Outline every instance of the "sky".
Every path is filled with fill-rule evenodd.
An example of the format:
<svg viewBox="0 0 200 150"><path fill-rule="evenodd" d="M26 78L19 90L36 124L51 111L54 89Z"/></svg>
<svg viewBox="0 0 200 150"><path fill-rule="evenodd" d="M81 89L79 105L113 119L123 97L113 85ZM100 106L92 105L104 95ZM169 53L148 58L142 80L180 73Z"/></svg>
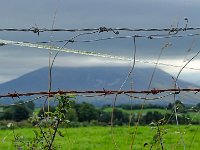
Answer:
<svg viewBox="0 0 200 150"><path fill-rule="evenodd" d="M14 0L1 0L0 11L0 19L1 17L0 29L7 28L16 28L20 29L24 28L28 29L33 27L53 29L52 28L74 29L107 27L108 28L159 28L182 27L186 27L186 20L183 18L188 18L188 27L200 27L199 13L200 1L196 0L146 0L66 0L22 0L18 1ZM163 39L158 39L136 38L136 59L141 62L136 62L136 66L141 67L147 66L140 61L156 62L162 49L167 43L172 46L164 48L159 62L176 65L182 65L196 54L200 48L199 36L190 37ZM12 45L0 46L0 83L11 80L31 71L43 67L48 66L49 51L44 49L31 48ZM125 39L117 39L86 43L80 42L70 43L65 46L65 48L95 52L129 58L133 58L134 48L134 42L133 38L127 38ZM108 59L61 52L55 60L55 66L79 67L80 66L131 66L131 61L123 61L107 58ZM64 40L70 39L80 33L58 32L43 32L38 35L31 32L12 32L2 31L0 34L0 39L4 40L26 42L33 42ZM137 35L166 34L168 32L127 32L119 31L118 36L111 32L106 32L80 36L75 40L89 40L110 37L128 36ZM200 84L199 71L188 69L184 69L180 77L181 79ZM171 74L176 76L180 68L170 67L159 65L160 68ZM188 67L199 69L199 57L197 56L194 61L190 62ZM191 32L182 32L178 34L194 34L199 33L199 30ZM51 42L46 45L61 46L64 44ZM55 55L55 52L52 52L51 56ZM154 64L148 64L150 67Z"/></svg>

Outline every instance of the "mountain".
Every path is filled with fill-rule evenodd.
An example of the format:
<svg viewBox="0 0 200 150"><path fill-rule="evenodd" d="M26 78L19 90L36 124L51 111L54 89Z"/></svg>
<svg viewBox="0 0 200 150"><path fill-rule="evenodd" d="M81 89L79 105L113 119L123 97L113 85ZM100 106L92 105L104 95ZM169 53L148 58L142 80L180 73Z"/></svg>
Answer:
<svg viewBox="0 0 200 150"><path fill-rule="evenodd" d="M81 68L76 67L72 68L73 67L54 67L52 71L52 90L100 90L104 89L109 90L119 90L119 89L126 78L129 72L130 68L126 67L79 67ZM49 73L48 67L45 67L26 74L16 79L0 84L0 94L11 93L15 91L20 93L21 92L25 92L48 91L48 83L49 77L48 73ZM149 84L153 70L153 68L135 68L133 71L133 82L130 77L124 85L123 89L126 90L131 89L131 85L134 90L146 90ZM174 88L174 82L171 75L165 72L160 69L156 69L156 71L152 81L151 88L163 88L161 89L170 88ZM198 97L194 94L188 94L184 96L183 102L190 104L194 104L199 101ZM178 80L178 85L180 88L199 87L191 83L185 82L181 80ZM98 98L94 97L93 103L104 104L105 102L104 100L98 101ZM122 101L127 102L129 98L124 96L120 99L127 99ZM107 104L111 101L106 101ZM163 103L161 100L159 103Z"/></svg>

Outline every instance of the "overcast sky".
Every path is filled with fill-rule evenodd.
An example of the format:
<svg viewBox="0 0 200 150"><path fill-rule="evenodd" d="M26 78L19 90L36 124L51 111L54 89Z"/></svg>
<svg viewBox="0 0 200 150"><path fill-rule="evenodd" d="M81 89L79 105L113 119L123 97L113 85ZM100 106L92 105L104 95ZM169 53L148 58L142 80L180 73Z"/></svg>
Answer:
<svg viewBox="0 0 200 150"><path fill-rule="evenodd" d="M44 28L52 28L53 21L55 16L53 28L65 28L69 29L80 28L94 28L103 27L114 28L118 27L139 28L168 28L171 26L185 27L186 22L183 18L187 17L189 21L188 26L192 27L196 27L200 26L199 13L200 1L196 0L121 0L54 0L1 0L0 11L0 17L1 19L0 28L29 28L33 27ZM15 46L11 45L0 46L0 83L10 80L28 72L48 65L48 58L49 54L48 50ZM181 65L186 54L189 48L192 48L188 56L190 59L200 48L199 36L192 37L165 39L154 39L154 40L142 38L136 40L137 52L136 59L144 61L156 61L163 46L170 42L172 45L164 50L160 61L164 63L176 64ZM92 51L126 57L132 57L134 48L133 38L127 39L118 39L105 41L86 43L70 43L64 48ZM131 63L127 62L88 56L60 53L55 62L55 66L108 66L131 65ZM0 39L6 40L34 42L56 40L64 40L69 39L79 33L41 33L39 35L29 32L0 32ZM154 34L154 33L119 32L119 35L110 32L91 35L86 35L76 39L78 40L89 39L96 39L104 37L116 36L145 35ZM192 72L194 82L199 81L198 77L199 71L184 70L182 78L189 80ZM179 70L178 68L159 66L166 71L175 74ZM194 62L191 62L190 67L200 68L198 64L199 57L197 57ZM143 66L142 62L135 65ZM185 34L188 32L183 32L179 34ZM198 30L192 33L199 33Z"/></svg>

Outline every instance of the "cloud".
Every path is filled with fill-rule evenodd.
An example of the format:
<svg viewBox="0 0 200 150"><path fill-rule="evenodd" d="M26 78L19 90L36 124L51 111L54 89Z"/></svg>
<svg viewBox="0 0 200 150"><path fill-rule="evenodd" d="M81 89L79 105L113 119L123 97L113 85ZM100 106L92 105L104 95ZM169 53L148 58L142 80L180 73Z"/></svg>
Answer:
<svg viewBox="0 0 200 150"><path fill-rule="evenodd" d="M41 28L51 28L55 14L54 28L97 28L101 26L112 27L149 28L168 28L172 25L173 26L185 27L184 17L188 17L189 21L188 26L199 26L199 9L200 1L196 0L172 0L164 1L156 0L152 1L144 0L99 0L70 0L66 1L62 0L41 0L43 1L36 0L33 2L25 0L15 1L17 0L2 0L0 7L0 15L1 21L0 28L30 28L34 26ZM186 38L179 38L150 40L152 39L137 38L136 43L137 51L136 58L140 60L148 60L155 61L158 57L162 47L167 43L172 43L172 46L164 50L161 58L164 62L172 64L180 64L187 53L187 50L192 47L191 55L195 54L200 47L199 37L188 37ZM0 71L1 77L1 81L13 78L38 68L48 65L48 51L29 48L25 48L13 46L0 46L0 61L1 67ZM129 39L119 39L88 43L70 43L65 47L75 49L93 51L109 54L127 57L133 57L134 46L133 41L133 37ZM60 53L58 58L56 60L55 65L76 67L77 66L117 66L130 65L130 63L117 61L108 59L103 59L91 57L84 57L75 55ZM0 38L8 40L21 41L33 41L31 42L69 39L78 33L42 33L38 36L37 34L23 32L1 32ZM103 33L77 38L77 40L88 39L96 39L104 37L116 36L112 33ZM143 34L144 35L148 34L143 32L120 32L118 36ZM162 68L171 73L177 72L177 68L163 67ZM197 67L198 62L193 61L190 66ZM189 70L184 70L184 72L189 72ZM158 34L156 33L147 33L149 34Z"/></svg>
<svg viewBox="0 0 200 150"><path fill-rule="evenodd" d="M146 26L153 26L157 25L166 26L173 22L173 21L177 21L177 17L182 21L183 17L190 16L192 21L195 21L194 17L197 17L198 13L197 14L199 2L195 0L188 1L186 0L172 0L164 1L156 0L152 1L144 0L123 0L125 1L117 0L103 0L99 1L95 0L76 0L72 1L57 0L59 1L51 0L35 0L34 3L26 0L14 1L16 0L1 0L0 18L5 18L4 23L0 25L6 27L8 26L23 27L34 25L36 24L47 27L51 27L54 14L57 9L56 20L55 24L64 27L92 27L101 25L122 26Z"/></svg>

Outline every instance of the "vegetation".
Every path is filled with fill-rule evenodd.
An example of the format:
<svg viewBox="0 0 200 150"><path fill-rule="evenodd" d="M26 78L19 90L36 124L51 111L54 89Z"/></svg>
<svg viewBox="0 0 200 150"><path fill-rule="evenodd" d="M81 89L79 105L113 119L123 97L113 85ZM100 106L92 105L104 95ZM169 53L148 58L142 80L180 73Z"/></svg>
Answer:
<svg viewBox="0 0 200 150"><path fill-rule="evenodd" d="M24 102L22 101L17 102L19 103L14 103L16 104L10 107L7 107L5 110L5 112L1 117L0 119L3 120L13 120L18 122L24 120L28 119L32 114L34 110L34 103L32 102L27 103L23 105L17 105Z"/></svg>
<svg viewBox="0 0 200 150"><path fill-rule="evenodd" d="M68 150L86 149L90 150L115 149L111 133L110 127L97 127L96 126L92 127L66 128L59 129L62 133L64 137L57 136L55 140L55 145L59 147L61 150L70 149ZM149 150L152 145L156 141L154 141L157 130L156 126L139 126L134 144L134 149L138 150L140 149ZM169 125L165 126L159 126L164 131L163 140L163 145L164 149L172 149L181 150L183 149L183 145L181 141L180 134L179 130L178 130L177 126L173 125ZM130 149L131 141L133 133L134 135L135 127L124 126L122 127L114 127L114 136L117 145L120 150L125 150ZM200 145L200 135L198 131L199 126L179 126L183 134L184 141L186 145L186 149L190 149L192 150L199 149ZM6 150L14 150L14 146L12 143L13 139L12 130L0 130L0 137L1 141L0 148ZM23 136L24 140L29 140L34 137L34 130L39 130L35 128L25 128L21 129L18 129L14 132L20 136ZM155 148L160 145L154 145L152 149L157 149Z"/></svg>
<svg viewBox="0 0 200 150"><path fill-rule="evenodd" d="M140 125L147 125L152 122L156 122L161 119L165 119L168 124L176 124L176 117L174 111L174 104L170 103L167 108L161 106L153 105L145 105L141 112L141 105L127 105L123 104L115 107L114 112L113 125L126 125L130 124L129 119L131 116L131 123L135 125L139 113L142 113L142 116L140 120ZM75 103L74 101L70 101L70 106L65 114L65 119L70 121L66 124L62 124L61 127L76 127L80 126L99 125L110 125L111 121L111 115L113 108L109 105L98 108L91 104L85 102L81 103ZM198 115L199 108L199 104L193 107L187 107L179 101L177 100L175 104L176 106L176 110L178 114L178 119L180 124L186 124L190 123L195 124L200 124L200 115ZM30 105L24 104L26 105L18 105L10 107L5 109L5 113L1 118L1 120L11 120L18 121L26 120L32 115L34 104L28 104ZM57 106L50 106L48 107L46 106L39 109L37 107L35 113L39 118L43 118L46 116L45 113L51 114L55 112ZM3 122L9 122L5 121Z"/></svg>
<svg viewBox="0 0 200 150"><path fill-rule="evenodd" d="M180 144L183 138L188 139L193 136L193 141L200 135L197 134L198 127L194 126L190 127L189 124L199 124L198 111L199 113L199 104L191 108L187 107L179 101L174 104L169 104L167 108L151 105L145 106L143 110L139 109L139 105L135 106L124 105L115 107L114 109L109 106L103 106L102 108L98 108L88 103L83 102L78 104L71 100L75 97L68 95L57 95L55 100L58 106L47 106L37 109L33 114L34 104L15 105L5 109L5 112L1 119L1 129L7 129L8 127L12 130L3 130L5 133L10 131L9 138L2 133L3 142L8 144L10 142L5 142L5 139L12 139L13 143L12 148L8 146L2 148L30 149L62 149L62 144L72 149L102 149L102 145L106 146L104 148L114 147L113 138L121 149L128 149L131 145L131 141L133 141L133 136L136 136L136 140L134 143L134 149L149 149L164 148L171 149L172 147L175 149L182 149L184 144ZM29 132L26 136L27 129L20 133L20 129L16 128L21 126L30 128ZM177 118L180 124L189 126L180 126L181 130L175 126L170 126L170 124L177 124ZM114 116L112 120L114 126L111 134L110 130L111 120L111 116L112 112ZM136 133L135 126L138 123L141 125L146 125L146 127L139 126L139 129ZM77 140L74 145L72 138L79 138L81 141ZM88 145L80 145L83 141L91 143ZM191 141L185 143L188 146L193 146ZM139 122L137 122L139 113L142 113L141 117ZM120 137L121 135L126 136L126 142L123 141L124 137ZM175 140L170 140L169 136L174 136ZM180 139L177 139L175 133L179 135ZM174 110L176 107L177 117L175 114ZM107 135L101 135L100 131ZM68 144L62 142L68 140ZM106 127L95 127L97 126L108 126ZM142 137L148 138L144 141ZM92 139L86 136L95 137ZM70 127L80 127L74 129ZM190 130L193 135L190 135ZM185 135L186 131L189 134ZM87 126L91 127L83 128Z"/></svg>

